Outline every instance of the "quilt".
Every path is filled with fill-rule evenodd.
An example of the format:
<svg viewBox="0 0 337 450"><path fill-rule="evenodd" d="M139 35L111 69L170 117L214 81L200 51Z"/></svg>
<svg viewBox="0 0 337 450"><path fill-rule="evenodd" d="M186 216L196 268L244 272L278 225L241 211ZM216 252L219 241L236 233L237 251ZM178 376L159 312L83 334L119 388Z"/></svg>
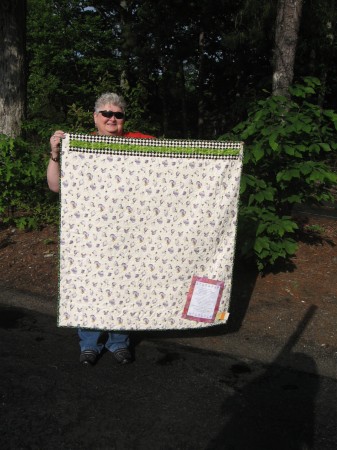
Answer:
<svg viewBox="0 0 337 450"><path fill-rule="evenodd" d="M59 275L58 326L106 330L165 330L201 328L225 323L229 315L240 181L243 153L243 143L206 140L137 139L78 134L66 134L61 151Z"/></svg>

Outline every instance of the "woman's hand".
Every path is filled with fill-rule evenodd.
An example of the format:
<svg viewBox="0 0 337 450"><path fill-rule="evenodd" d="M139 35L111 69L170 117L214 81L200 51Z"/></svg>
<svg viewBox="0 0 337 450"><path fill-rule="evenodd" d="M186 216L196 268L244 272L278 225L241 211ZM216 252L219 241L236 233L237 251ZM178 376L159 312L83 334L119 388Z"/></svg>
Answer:
<svg viewBox="0 0 337 450"><path fill-rule="evenodd" d="M65 138L65 134L62 130L58 130L54 132L55 133L51 136L50 140L51 154L51 158L55 161L57 161L59 158L60 147L61 139Z"/></svg>

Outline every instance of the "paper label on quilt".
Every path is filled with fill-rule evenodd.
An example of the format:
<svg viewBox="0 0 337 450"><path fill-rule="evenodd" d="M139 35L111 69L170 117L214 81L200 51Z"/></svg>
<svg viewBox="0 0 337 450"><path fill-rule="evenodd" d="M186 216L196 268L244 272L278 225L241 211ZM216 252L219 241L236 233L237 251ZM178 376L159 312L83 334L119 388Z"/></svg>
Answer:
<svg viewBox="0 0 337 450"><path fill-rule="evenodd" d="M224 286L224 282L210 279L203 277L198 277L194 276L191 285L182 317L191 320L205 322L214 322L217 314Z"/></svg>

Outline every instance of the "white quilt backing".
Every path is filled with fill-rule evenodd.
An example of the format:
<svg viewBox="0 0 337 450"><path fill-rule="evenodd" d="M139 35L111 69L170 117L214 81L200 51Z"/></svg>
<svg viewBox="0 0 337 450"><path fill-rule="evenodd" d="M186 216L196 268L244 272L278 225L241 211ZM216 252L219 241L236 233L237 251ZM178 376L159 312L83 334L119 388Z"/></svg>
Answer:
<svg viewBox="0 0 337 450"><path fill-rule="evenodd" d="M239 190L243 151L242 143L210 141L130 139L88 135L67 134L62 145L60 191L60 256L58 326L108 330L188 329L210 326L226 322L229 308L236 231Z"/></svg>

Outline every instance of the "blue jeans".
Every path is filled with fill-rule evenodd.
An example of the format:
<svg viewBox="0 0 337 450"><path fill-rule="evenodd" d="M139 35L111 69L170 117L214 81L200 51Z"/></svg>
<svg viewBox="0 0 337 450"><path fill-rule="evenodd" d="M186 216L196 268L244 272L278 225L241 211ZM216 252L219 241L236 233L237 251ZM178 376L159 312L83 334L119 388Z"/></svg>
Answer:
<svg viewBox="0 0 337 450"><path fill-rule="evenodd" d="M99 354L105 346L109 351L113 352L119 349L123 348L127 348L129 345L129 338L128 334L124 333L120 333L108 332L108 338L105 344L99 341L101 334L104 332L99 330L94 330L78 329L78 333L80 340L80 347L82 351L89 349L96 351Z"/></svg>

